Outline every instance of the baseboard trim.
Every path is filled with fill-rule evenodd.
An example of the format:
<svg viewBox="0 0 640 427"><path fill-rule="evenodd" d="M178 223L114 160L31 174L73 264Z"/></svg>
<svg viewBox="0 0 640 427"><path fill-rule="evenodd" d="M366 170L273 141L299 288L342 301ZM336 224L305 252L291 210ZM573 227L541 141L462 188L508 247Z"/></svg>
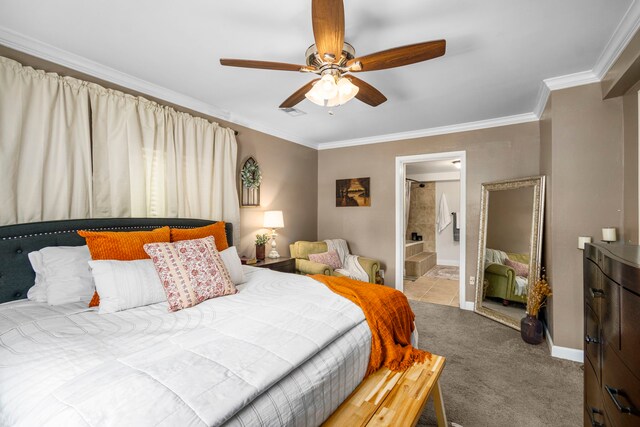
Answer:
<svg viewBox="0 0 640 427"><path fill-rule="evenodd" d="M460 307L461 309L469 311L474 311L475 307L475 303L474 302L466 301Z"/></svg>
<svg viewBox="0 0 640 427"><path fill-rule="evenodd" d="M584 363L584 351L582 350L571 348L558 346L554 345L552 337L545 324L545 334L548 341L551 356L556 358L568 360L581 363Z"/></svg>

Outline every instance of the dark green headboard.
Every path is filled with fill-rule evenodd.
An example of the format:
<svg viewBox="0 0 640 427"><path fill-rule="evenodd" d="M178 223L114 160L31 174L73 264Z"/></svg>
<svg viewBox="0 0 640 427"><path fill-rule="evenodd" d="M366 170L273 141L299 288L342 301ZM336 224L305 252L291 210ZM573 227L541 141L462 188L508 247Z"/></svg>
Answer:
<svg viewBox="0 0 640 427"><path fill-rule="evenodd" d="M27 290L34 284L35 275L28 258L28 253L50 246L83 246L86 240L77 234L77 230L121 231L149 230L167 225L176 228L193 228L211 224L217 221L194 219L164 218L105 218L103 219L88 219L53 221L12 225L0 227L0 303L27 298ZM229 246L233 245L232 223L225 223Z"/></svg>

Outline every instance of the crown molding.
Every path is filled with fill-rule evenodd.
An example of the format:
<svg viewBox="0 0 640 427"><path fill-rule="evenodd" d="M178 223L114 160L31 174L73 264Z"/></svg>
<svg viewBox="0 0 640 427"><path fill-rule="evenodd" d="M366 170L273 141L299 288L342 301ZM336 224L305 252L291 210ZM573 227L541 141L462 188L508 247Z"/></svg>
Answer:
<svg viewBox="0 0 640 427"><path fill-rule="evenodd" d="M543 82L548 88L551 91L584 85L599 82L600 80L592 70L589 70L546 79Z"/></svg>
<svg viewBox="0 0 640 427"><path fill-rule="evenodd" d="M634 0L627 10L621 21L614 32L594 66L593 71L600 81L605 75L621 54L636 33L640 28L640 0Z"/></svg>
<svg viewBox="0 0 640 427"><path fill-rule="evenodd" d="M550 89L544 81L541 82L533 112L539 119L541 118L547 103L548 99L550 95Z"/></svg>
<svg viewBox="0 0 640 427"><path fill-rule="evenodd" d="M319 144L304 140L234 114L220 107L205 102L119 71L112 68L64 50L55 47L41 41L0 26L0 43L12 49L50 61L72 69L141 93L232 123L243 126L301 145L316 149Z"/></svg>
<svg viewBox="0 0 640 427"><path fill-rule="evenodd" d="M388 142L441 135L483 129L537 121L538 117L533 113L526 113L517 115L503 117L485 120L419 130L381 135L361 138L351 139L319 144L318 150L324 150Z"/></svg>

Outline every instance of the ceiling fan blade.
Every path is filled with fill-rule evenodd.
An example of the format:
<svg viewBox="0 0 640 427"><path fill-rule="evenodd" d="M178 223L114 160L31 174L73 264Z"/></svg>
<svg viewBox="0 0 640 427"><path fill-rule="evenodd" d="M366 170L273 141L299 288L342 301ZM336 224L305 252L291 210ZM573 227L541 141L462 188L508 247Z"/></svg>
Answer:
<svg viewBox="0 0 640 427"><path fill-rule="evenodd" d="M315 69L312 67L300 65L284 63L267 61L232 59L223 58L219 60L222 66L228 66L261 69L277 70L284 71L311 71Z"/></svg>
<svg viewBox="0 0 640 427"><path fill-rule="evenodd" d="M295 92L280 105L279 108L290 108L296 105L300 102L305 99L305 94L311 89L315 82L319 81L321 79L314 79L299 89Z"/></svg>
<svg viewBox="0 0 640 427"><path fill-rule="evenodd" d="M394 48L353 59L347 62L347 66L352 68L350 71L356 72L373 71L403 66L432 59L444 55L446 50L446 40L437 40L433 41L425 42Z"/></svg>
<svg viewBox="0 0 640 427"><path fill-rule="evenodd" d="M343 0L312 0L312 22L315 41L319 56L323 60L331 63L339 61L342 54L344 43L344 33L345 29Z"/></svg>
<svg viewBox="0 0 640 427"><path fill-rule="evenodd" d="M375 107L385 102L387 99L383 94L374 87L360 79L356 77L351 75L347 75L346 78L350 80L353 84L359 88L356 98L365 103L371 106Z"/></svg>

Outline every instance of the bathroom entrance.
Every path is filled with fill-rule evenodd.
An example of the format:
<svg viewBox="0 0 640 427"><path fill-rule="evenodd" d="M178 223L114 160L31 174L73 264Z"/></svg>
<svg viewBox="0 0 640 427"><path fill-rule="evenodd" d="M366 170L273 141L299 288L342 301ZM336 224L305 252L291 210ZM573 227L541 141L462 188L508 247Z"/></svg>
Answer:
<svg viewBox="0 0 640 427"><path fill-rule="evenodd" d="M396 278L402 281L402 290L408 298L433 303L459 307L468 308L465 300L464 281L464 247L464 153L440 153L421 156L408 156L401 165L403 194L396 211L402 214L402 226L398 232L397 240L401 240L400 254L401 264L402 268L396 268L396 273L402 273L401 278Z"/></svg>

